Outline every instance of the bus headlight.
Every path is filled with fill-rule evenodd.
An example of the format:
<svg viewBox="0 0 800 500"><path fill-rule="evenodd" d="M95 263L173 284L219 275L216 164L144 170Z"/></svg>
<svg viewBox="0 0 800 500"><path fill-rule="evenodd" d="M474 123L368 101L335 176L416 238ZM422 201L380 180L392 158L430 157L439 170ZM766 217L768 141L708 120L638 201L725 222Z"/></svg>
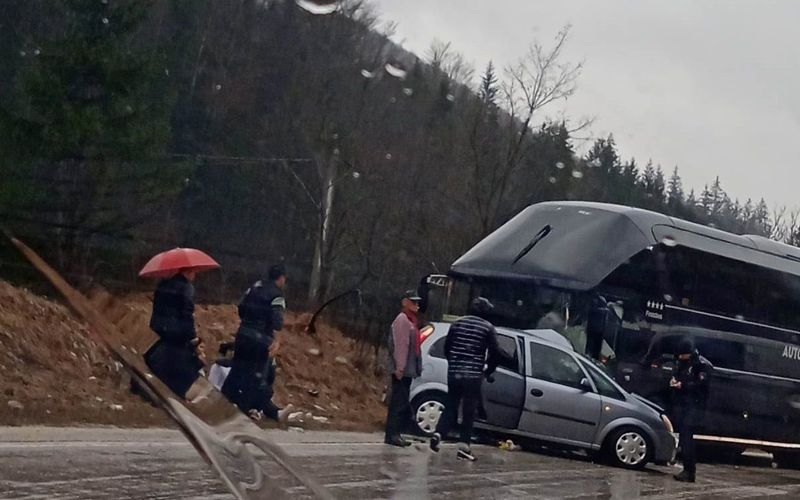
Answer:
<svg viewBox="0 0 800 500"><path fill-rule="evenodd" d="M664 414L662 414L661 417L662 421L667 429L669 433L674 433L674 428L672 423L668 417Z"/></svg>

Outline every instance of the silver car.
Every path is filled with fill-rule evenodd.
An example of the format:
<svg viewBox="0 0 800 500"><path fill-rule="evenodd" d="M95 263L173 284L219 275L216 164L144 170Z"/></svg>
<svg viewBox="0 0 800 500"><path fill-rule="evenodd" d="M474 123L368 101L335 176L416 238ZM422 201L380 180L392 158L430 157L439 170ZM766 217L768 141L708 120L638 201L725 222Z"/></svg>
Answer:
<svg viewBox="0 0 800 500"><path fill-rule="evenodd" d="M522 331L498 328L500 345L513 361L503 363L497 370L491 382L484 380L482 393L485 415L479 415L474 427L539 443L583 449L593 453L601 453L621 467L636 469L643 468L648 462L663 464L672 460L677 445L672 425L659 407L643 398L625 391L589 359L576 353L567 339L552 330ZM446 323L435 323L435 330L422 344L423 373L413 382L411 393L412 408L421 429L428 434L433 432L444 408L447 390L447 361L444 355L444 341L450 325Z"/></svg>

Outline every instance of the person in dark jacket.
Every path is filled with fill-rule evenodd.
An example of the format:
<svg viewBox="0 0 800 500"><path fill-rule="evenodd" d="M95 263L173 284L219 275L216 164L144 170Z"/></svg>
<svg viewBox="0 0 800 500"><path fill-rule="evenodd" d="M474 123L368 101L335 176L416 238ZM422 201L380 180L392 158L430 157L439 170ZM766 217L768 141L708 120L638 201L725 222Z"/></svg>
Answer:
<svg viewBox="0 0 800 500"><path fill-rule="evenodd" d="M197 353L200 340L196 335L194 319L194 289L192 282L196 276L193 270L183 270L177 274L167 279L160 281L154 295L150 328L159 336L159 340L145 353L144 359L150 370L176 394L185 399L190 388L199 377L199 371L204 365Z"/></svg>
<svg viewBox="0 0 800 500"><path fill-rule="evenodd" d="M675 418L680 438L680 445L684 468L682 472L674 477L677 481L695 483L696 475L696 449L694 439L694 432L703 419L709 395L710 380L713 368L710 362L700 355L691 338L687 337L680 342L678 353L677 370L669 385L673 391L673 414Z"/></svg>
<svg viewBox="0 0 800 500"><path fill-rule="evenodd" d="M222 388L223 394L244 412L253 418L259 419L262 414L272 419L285 423L291 407L281 410L272 401L275 364L272 355L277 353L280 344L275 338L276 333L283 329L285 306L283 291L286 281L286 273L284 265L274 265L268 271L267 281L259 281L246 291L238 306L240 325L236 335L233 359L231 369Z"/></svg>
<svg viewBox="0 0 800 500"><path fill-rule="evenodd" d="M412 413L409 399L412 380L421 374L421 340L417 322L417 316L420 298L415 290L408 290L401 300L402 310L392 323L388 339L389 363L389 370L391 374L391 391L386 422L384 443L389 445L403 447L412 444L402 438L401 433L412 418Z"/></svg>
<svg viewBox="0 0 800 500"><path fill-rule="evenodd" d="M436 431L430 441L431 450L438 452L443 437L447 437L451 426L457 423L459 405L462 405L462 423L457 458L474 462L475 458L471 451L472 430L475 416L481 395L481 386L484 377L491 378L501 359L507 357L500 348L495 327L483 317L490 314L494 309L492 304L485 298L480 297L473 300L468 315L455 322L450 328L446 337L444 349L448 364L448 394L444 412L440 418Z"/></svg>

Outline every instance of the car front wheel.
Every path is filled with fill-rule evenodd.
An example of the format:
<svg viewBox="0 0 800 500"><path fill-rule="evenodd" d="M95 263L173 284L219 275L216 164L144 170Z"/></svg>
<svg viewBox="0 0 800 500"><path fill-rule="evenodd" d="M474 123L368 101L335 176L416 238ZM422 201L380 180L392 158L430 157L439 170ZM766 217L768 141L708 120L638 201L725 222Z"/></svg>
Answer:
<svg viewBox="0 0 800 500"><path fill-rule="evenodd" d="M612 463L618 466L629 469L643 469L650 461L654 451L653 446L644 431L635 427L624 427L611 433L606 442L606 456Z"/></svg>
<svg viewBox="0 0 800 500"><path fill-rule="evenodd" d="M435 431L438 423L444 411L446 398L446 394L438 391L428 391L415 397L412 403L412 409L414 412L416 422L419 427L426 435L431 436Z"/></svg>

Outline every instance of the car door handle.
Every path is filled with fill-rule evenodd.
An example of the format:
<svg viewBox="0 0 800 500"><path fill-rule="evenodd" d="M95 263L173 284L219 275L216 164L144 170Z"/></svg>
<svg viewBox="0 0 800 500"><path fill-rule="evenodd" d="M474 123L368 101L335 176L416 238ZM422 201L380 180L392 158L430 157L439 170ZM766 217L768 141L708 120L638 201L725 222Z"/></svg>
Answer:
<svg viewBox="0 0 800 500"><path fill-rule="evenodd" d="M542 397L544 394L542 390L538 389L531 389L530 394L534 397Z"/></svg>

